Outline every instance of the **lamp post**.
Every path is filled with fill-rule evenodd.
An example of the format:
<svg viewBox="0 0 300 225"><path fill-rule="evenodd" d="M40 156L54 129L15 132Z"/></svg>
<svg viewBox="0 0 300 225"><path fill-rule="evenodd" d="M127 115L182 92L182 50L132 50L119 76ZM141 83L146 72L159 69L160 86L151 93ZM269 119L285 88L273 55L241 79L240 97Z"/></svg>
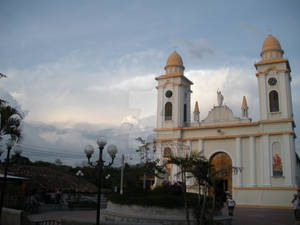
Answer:
<svg viewBox="0 0 300 225"><path fill-rule="evenodd" d="M9 162L10 152L15 143L16 140L15 140L11 138L7 141L6 145L7 147L7 155L5 164L4 173L3 181L2 186L0 200L0 221L1 223L1 218L3 205L5 192L7 176Z"/></svg>
<svg viewBox="0 0 300 225"><path fill-rule="evenodd" d="M76 175L78 178L78 182L77 197L77 202L79 202L80 198L80 178L85 175L84 174L81 170L78 170L76 174Z"/></svg>
<svg viewBox="0 0 300 225"><path fill-rule="evenodd" d="M103 150L107 142L104 137L100 137L97 139L97 143L99 150L99 159L95 166L90 161L90 159L93 153L94 153L94 149L92 145L87 145L84 150L85 153L88 160L89 165L96 167L98 170L98 178L97 205L96 225L100 225L100 210L101 196L102 176L103 167L107 167L106 168L110 167L113 163L117 152L117 148L116 146L111 144L107 147L107 151L111 158L111 162L106 165L104 165L105 161L104 162L102 157L103 153Z"/></svg>
<svg viewBox="0 0 300 225"><path fill-rule="evenodd" d="M5 150L4 151L4 146L2 145L0 145L0 158L2 154ZM1 158L0 160L0 165L1 163ZM1 116L0 118L1 120Z"/></svg>

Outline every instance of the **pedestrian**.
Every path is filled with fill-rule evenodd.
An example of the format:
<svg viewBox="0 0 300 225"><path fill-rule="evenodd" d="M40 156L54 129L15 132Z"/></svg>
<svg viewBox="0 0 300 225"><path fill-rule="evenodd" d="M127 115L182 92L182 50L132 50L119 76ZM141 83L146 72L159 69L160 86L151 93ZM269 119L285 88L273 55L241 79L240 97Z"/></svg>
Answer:
<svg viewBox="0 0 300 225"><path fill-rule="evenodd" d="M55 195L56 199L56 204L60 204L61 199L61 195L62 193L60 187L57 187L56 190L56 197Z"/></svg>
<svg viewBox="0 0 300 225"><path fill-rule="evenodd" d="M233 200L231 195L229 195L229 197L226 202L226 203L228 210L228 214L229 216L233 216L233 213L235 205L235 201Z"/></svg>
<svg viewBox="0 0 300 225"><path fill-rule="evenodd" d="M300 204L299 197L296 193L295 195L294 193L293 198L291 202L293 205L294 215L296 219L297 216L297 212L299 209L300 208L299 205Z"/></svg>

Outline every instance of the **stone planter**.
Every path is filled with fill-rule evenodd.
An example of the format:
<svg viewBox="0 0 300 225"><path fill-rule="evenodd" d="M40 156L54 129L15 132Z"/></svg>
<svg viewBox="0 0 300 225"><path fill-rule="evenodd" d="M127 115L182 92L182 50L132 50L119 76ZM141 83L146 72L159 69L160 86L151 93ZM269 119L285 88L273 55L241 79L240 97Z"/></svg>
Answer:
<svg viewBox="0 0 300 225"><path fill-rule="evenodd" d="M101 220L106 221L122 222L133 223L131 224L138 223L150 223L164 225L185 225L185 213L183 208L179 209L168 209L157 207L146 207L135 205L125 205L117 204L110 202L108 202L106 210L102 211ZM191 212L189 217L193 218L192 217Z"/></svg>
<svg viewBox="0 0 300 225"><path fill-rule="evenodd" d="M109 201L107 205L107 209L111 212L119 213L121 212L126 214L135 215L160 216L165 217L172 216L181 217L185 218L185 215L184 208L174 209L169 209L158 207L151 207L135 205L126 205L116 204Z"/></svg>

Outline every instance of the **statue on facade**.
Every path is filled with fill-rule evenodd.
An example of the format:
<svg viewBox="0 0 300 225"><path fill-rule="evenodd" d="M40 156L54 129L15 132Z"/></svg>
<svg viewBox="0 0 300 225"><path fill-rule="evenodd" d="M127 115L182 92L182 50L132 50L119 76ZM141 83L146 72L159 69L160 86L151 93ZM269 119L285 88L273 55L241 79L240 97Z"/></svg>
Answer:
<svg viewBox="0 0 300 225"><path fill-rule="evenodd" d="M217 96L218 106L222 106L223 104L224 97L223 96L221 92L222 91L217 90Z"/></svg>

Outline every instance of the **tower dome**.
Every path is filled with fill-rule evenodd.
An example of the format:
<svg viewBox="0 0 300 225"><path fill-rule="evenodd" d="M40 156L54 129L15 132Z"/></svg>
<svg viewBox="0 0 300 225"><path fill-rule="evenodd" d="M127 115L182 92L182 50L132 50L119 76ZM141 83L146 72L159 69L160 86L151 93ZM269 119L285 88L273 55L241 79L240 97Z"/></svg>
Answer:
<svg viewBox="0 0 300 225"><path fill-rule="evenodd" d="M278 58L282 58L284 51L283 51L279 42L275 37L270 34L264 41L262 48L261 55L262 58L265 59Z"/></svg>
<svg viewBox="0 0 300 225"><path fill-rule="evenodd" d="M180 55L175 51L168 57L165 68L167 74L181 74L183 75L184 68L182 59Z"/></svg>

